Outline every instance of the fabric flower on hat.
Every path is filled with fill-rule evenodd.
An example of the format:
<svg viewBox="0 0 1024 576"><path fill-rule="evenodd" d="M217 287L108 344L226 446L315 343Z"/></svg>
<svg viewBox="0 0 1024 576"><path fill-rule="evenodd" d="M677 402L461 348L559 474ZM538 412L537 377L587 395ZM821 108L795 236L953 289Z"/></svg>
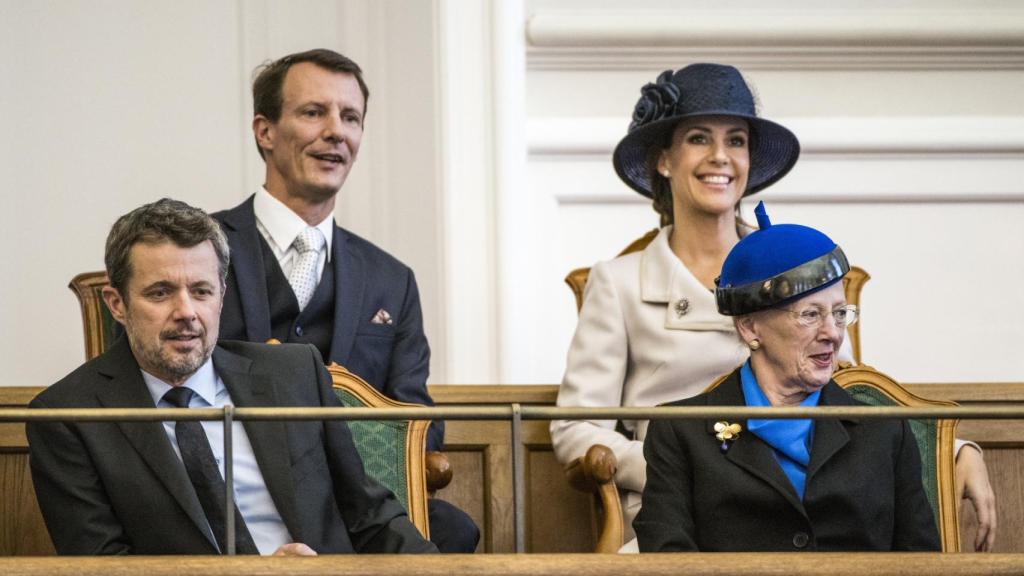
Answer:
<svg viewBox="0 0 1024 576"><path fill-rule="evenodd" d="M657 79L656 83L648 83L641 90L641 97L635 107L629 130L636 128L672 115L681 94L679 87L671 81L673 72L666 69Z"/></svg>

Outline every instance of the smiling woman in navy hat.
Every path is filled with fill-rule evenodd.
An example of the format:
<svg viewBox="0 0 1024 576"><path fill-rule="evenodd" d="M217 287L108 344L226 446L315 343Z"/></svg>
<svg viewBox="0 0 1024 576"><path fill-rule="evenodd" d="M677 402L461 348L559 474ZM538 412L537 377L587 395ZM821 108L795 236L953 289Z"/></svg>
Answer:
<svg viewBox="0 0 1024 576"><path fill-rule="evenodd" d="M790 130L759 115L755 97L741 73L734 67L716 64L694 64L676 71L666 71L642 88L627 133L613 152L615 173L632 189L651 200L663 227L645 250L596 264L591 270L558 398L558 406L652 406L695 395L748 358L750 350L740 343L732 319L718 312L713 291L727 254L752 229L739 218L740 200L777 182L791 170L799 157L800 143ZM621 490L627 541L632 537L631 523L640 506L640 496L646 481L646 466L642 447L647 421L552 421L551 434L556 456L564 465L585 454L590 445L602 444L612 449L618 459L617 483ZM977 542L986 550L994 539L995 517L994 499L980 452L968 449L969 457L958 459L958 470L982 520ZM853 360L848 348L834 351L833 359Z"/></svg>
<svg viewBox="0 0 1024 576"><path fill-rule="evenodd" d="M646 440L647 482L635 527L640 551L785 551L814 550L845 551L940 550L935 520L921 483L920 458L914 436L905 420L749 420L741 423L662 419L651 424ZM726 258L716 293L719 313L733 317L739 338L751 351L749 360L711 391L671 405L708 406L838 406L859 404L831 379L835 358L844 339L845 328L857 320L857 308L846 304L841 279L850 269L842 249L821 232L801 225L771 225L761 203L756 211L759 229L740 241Z"/></svg>

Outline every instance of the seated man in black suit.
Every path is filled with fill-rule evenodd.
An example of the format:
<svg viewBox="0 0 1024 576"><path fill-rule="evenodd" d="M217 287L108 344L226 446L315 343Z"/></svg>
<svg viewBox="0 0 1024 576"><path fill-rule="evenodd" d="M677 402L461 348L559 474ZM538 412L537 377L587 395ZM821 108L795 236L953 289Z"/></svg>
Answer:
<svg viewBox="0 0 1024 576"><path fill-rule="evenodd" d="M105 262L111 285L103 291L105 302L126 333L109 350L44 391L30 405L35 408L221 407L225 405L301 407L339 406L330 379L315 346L217 342L229 256L227 241L216 222L205 213L180 202L165 199L130 212L115 223L107 239ZM224 487L223 430L221 422L30 422L27 427L33 481L43 515L58 554L214 554L227 552ZM311 555L317 553L385 552L436 552L435 546L421 537L392 493L366 476L346 423L335 421L246 422L233 424L236 549L239 553Z"/></svg>
<svg viewBox="0 0 1024 576"><path fill-rule="evenodd" d="M335 200L357 158L363 133L369 92L357 63L331 50L319 49L286 56L261 67L253 85L254 118L252 125L257 148L265 163L265 184L239 206L212 215L222 223L232 254L221 320L221 339L264 342L273 337L282 342L313 343L327 362L336 362L359 376L388 397L405 402L433 405L427 386L430 352L425 335L417 285L412 270L372 243L334 224ZM428 503L431 538L442 552L474 552L480 532L467 514L447 503L433 498ZM428 450L442 450L445 423L435 420L428 431Z"/></svg>

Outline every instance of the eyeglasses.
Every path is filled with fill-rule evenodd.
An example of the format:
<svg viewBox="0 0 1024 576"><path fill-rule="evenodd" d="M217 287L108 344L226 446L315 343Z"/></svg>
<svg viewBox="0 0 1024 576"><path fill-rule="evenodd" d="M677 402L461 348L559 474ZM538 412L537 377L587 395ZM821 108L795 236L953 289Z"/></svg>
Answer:
<svg viewBox="0 0 1024 576"><path fill-rule="evenodd" d="M826 317L831 315L837 328L842 329L854 324L859 319L859 311L855 305L846 305L830 310L814 305L799 310L791 309L786 309L797 321L801 325L805 327L819 329L823 326Z"/></svg>

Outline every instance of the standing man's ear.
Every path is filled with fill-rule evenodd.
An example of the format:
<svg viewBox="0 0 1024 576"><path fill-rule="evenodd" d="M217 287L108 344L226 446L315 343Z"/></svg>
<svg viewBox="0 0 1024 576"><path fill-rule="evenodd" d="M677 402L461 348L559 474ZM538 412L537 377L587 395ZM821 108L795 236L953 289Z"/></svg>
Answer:
<svg viewBox="0 0 1024 576"><path fill-rule="evenodd" d="M126 325L126 304L124 299L116 289L110 286L105 286L102 290L102 296L113 318L122 325Z"/></svg>
<svg viewBox="0 0 1024 576"><path fill-rule="evenodd" d="M252 127L255 139L262 156L264 151L269 151L273 149L273 123L262 114L258 114L253 117Z"/></svg>

